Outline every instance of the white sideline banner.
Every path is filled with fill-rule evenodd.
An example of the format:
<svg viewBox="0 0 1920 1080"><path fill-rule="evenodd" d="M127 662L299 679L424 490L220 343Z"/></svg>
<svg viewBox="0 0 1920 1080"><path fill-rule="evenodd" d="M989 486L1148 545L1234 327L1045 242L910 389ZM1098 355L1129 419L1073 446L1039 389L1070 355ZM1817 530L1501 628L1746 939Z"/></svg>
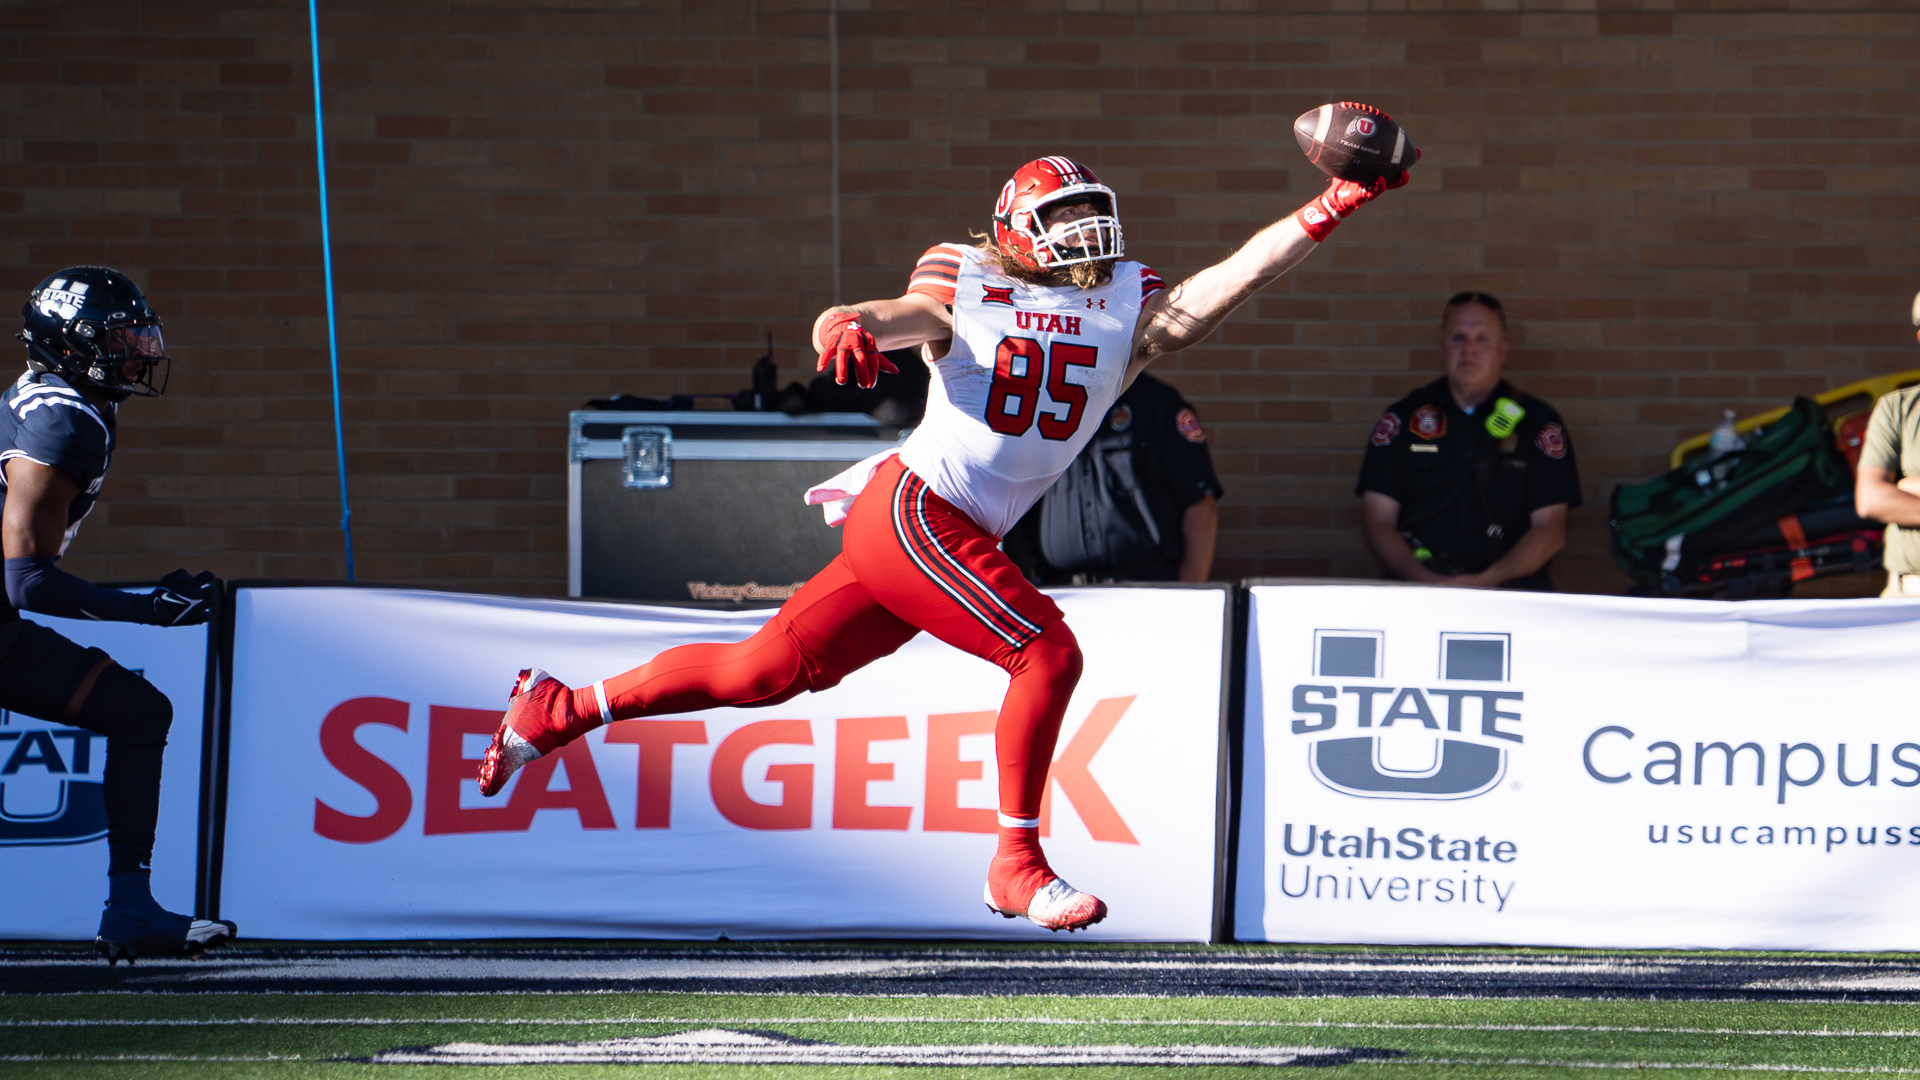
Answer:
<svg viewBox="0 0 1920 1080"><path fill-rule="evenodd" d="M108 888L105 808L101 789L108 752L106 738L65 724L0 710L0 888L0 938L91 940L96 934ZM101 648L122 666L141 674L172 701L174 717L165 752L151 883L156 900L173 912L192 913L195 907L203 724L210 631L208 626L165 628L125 623L62 619L33 614L26 616L83 646Z"/></svg>
<svg viewBox="0 0 1920 1080"><path fill-rule="evenodd" d="M994 844L996 793L992 726L1008 681L1004 671L924 635L829 690L756 711L731 709L615 723L522 770L499 798L481 800L474 775L518 669L536 664L573 687L623 672L678 644L744 640L772 614L516 599L417 591L343 588L263 588L238 590L221 914L259 938L336 939L531 937L1051 937L1034 925L989 913L980 894ZM1228 594L1221 589L1131 588L1054 591L1087 658L1058 742L1044 828L1050 860L1070 882L1104 897L1113 913L1088 936L1113 940L1208 941L1213 932L1223 654Z"/></svg>
<svg viewBox="0 0 1920 1080"><path fill-rule="evenodd" d="M1920 602L1877 600L1724 603L1362 585L1280 586L1252 589L1244 767L1234 935L1248 941L1867 950L1920 949L1920 722L1915 722L1915 657L1920 655Z"/></svg>

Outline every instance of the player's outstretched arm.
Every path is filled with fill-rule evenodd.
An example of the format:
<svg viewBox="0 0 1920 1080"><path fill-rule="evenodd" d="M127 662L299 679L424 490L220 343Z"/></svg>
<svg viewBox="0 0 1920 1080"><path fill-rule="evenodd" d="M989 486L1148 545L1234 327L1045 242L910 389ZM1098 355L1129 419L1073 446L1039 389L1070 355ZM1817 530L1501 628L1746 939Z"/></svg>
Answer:
<svg viewBox="0 0 1920 1080"><path fill-rule="evenodd" d="M53 616L162 625L190 625L207 621L218 583L209 572L190 579L183 570L174 572L152 593L140 594L102 588L57 569L65 533L67 509L82 491L79 482L65 471L24 458L14 458L4 463L7 489L4 511L0 513L0 544L5 556L5 585L8 599L16 608Z"/></svg>
<svg viewBox="0 0 1920 1080"><path fill-rule="evenodd" d="M1306 258L1318 245L1291 215L1262 230L1235 254L1150 299L1142 314L1145 325L1140 346L1136 350L1135 364L1143 364L1155 356L1179 351L1206 338L1240 304Z"/></svg>
<svg viewBox="0 0 1920 1080"><path fill-rule="evenodd" d="M814 322L813 343L819 354L817 370L833 369L836 381L844 385L851 377L862 388L871 388L882 371L893 372L899 370L880 353L884 350L906 348L952 336L952 316L947 307L927 294L911 293L898 298L828 308Z"/></svg>
<svg viewBox="0 0 1920 1080"><path fill-rule="evenodd" d="M1158 355L1179 351L1203 340L1239 305L1305 259L1340 221L1384 191L1405 185L1411 172L1402 172L1391 182L1375 180L1370 186L1337 179L1330 182L1325 192L1289 216L1264 229L1234 254L1153 298L1144 306L1128 380Z"/></svg>

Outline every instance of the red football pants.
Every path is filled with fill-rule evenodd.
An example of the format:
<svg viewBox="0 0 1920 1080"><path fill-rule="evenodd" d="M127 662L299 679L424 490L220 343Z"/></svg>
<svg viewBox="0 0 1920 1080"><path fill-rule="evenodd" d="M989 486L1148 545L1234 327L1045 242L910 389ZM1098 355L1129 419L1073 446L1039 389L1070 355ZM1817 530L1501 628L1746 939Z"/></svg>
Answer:
<svg viewBox="0 0 1920 1080"><path fill-rule="evenodd" d="M730 645L696 644L668 650L647 664L602 683L611 720L681 713L726 706L766 706L837 685L845 676L901 647L921 630L1005 669L1012 678L995 726L1000 813L1025 820L1038 818L1058 730L1082 668L1082 655L1057 606L1030 584L987 534L894 458L884 464L854 503L844 529L843 552L803 586L760 631L744 642ZM575 690L575 710L585 717L601 713L593 687Z"/></svg>

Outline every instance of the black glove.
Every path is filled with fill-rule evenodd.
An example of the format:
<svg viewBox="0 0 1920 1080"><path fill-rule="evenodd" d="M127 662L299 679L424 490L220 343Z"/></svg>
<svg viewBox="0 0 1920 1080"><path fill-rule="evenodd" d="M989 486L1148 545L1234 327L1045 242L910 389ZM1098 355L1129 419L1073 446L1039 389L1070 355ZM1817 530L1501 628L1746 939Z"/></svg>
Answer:
<svg viewBox="0 0 1920 1080"><path fill-rule="evenodd" d="M203 624L211 618L213 601L220 594L220 581L208 570L194 577L181 569L167 574L149 597L152 609L151 624L162 626L185 626Z"/></svg>

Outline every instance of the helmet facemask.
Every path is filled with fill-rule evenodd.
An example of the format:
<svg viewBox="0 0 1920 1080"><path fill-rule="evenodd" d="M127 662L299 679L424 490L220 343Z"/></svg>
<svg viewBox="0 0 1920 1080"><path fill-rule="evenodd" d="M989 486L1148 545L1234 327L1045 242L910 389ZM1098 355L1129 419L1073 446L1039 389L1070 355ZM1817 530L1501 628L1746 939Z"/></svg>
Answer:
<svg viewBox="0 0 1920 1080"><path fill-rule="evenodd" d="M130 396L158 397L163 394L170 376L170 358L166 353L161 324L157 318L151 322L137 325L110 326L104 333L105 341L95 362L89 366L87 378L120 400Z"/></svg>
<svg viewBox="0 0 1920 1080"><path fill-rule="evenodd" d="M1032 229L1028 234L1033 241L1035 259L1043 269L1056 269L1087 262L1118 258L1125 250L1119 218L1112 211L1112 195L1076 193L1055 198L1036 207L1030 216ZM1040 226L1049 207L1086 200L1094 205L1095 214L1059 223L1040 232Z"/></svg>
<svg viewBox="0 0 1920 1080"><path fill-rule="evenodd" d="M54 373L67 380L88 382L116 403L135 396L158 397L164 393L170 374L170 357L166 354L160 320L152 319L138 323L103 327L82 320L69 324L63 336L67 347L62 356L36 342L29 346L30 363L38 370Z"/></svg>
<svg viewBox="0 0 1920 1080"><path fill-rule="evenodd" d="M1005 185L995 206L993 236L1004 258L1027 271L1044 274L1082 264L1116 260L1125 252L1115 193L1083 167L1067 158L1049 157L1026 164ZM1047 227L1044 222L1048 208L1081 202L1091 202L1095 214Z"/></svg>

